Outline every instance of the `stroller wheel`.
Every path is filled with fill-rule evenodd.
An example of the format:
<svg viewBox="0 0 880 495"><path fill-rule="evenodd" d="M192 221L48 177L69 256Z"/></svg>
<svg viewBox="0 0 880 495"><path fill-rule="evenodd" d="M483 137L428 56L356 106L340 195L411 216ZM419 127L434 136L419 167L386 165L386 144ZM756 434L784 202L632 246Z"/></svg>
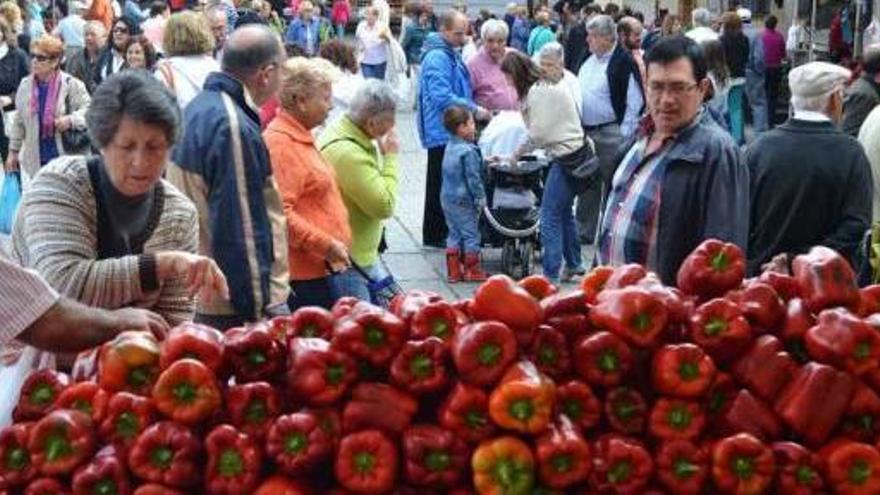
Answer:
<svg viewBox="0 0 880 495"><path fill-rule="evenodd" d="M519 263L516 242L512 240L509 240L503 243L501 257L502 267L502 271L513 278L518 279L516 271Z"/></svg>
<svg viewBox="0 0 880 495"><path fill-rule="evenodd" d="M530 275L532 271L532 265L534 257L534 244L528 240L524 240L520 246L520 254L521 278L523 278Z"/></svg>

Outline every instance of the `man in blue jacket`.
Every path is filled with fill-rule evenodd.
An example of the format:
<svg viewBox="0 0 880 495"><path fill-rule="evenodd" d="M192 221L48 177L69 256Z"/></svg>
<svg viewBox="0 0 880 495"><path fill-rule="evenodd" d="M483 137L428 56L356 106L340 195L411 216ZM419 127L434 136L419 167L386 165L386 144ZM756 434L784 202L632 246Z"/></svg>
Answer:
<svg viewBox="0 0 880 495"><path fill-rule="evenodd" d="M299 46L308 56L313 56L318 53L320 41L320 27L321 21L319 17L314 16L314 7L311 2L305 1L300 6L299 16L290 23L285 35L285 40L287 44Z"/></svg>
<svg viewBox="0 0 880 495"><path fill-rule="evenodd" d="M195 320L223 329L275 315L287 313L288 275L286 224L281 201L271 171L269 155L261 135L259 108L279 87L279 65L284 62L284 50L275 33L263 25L248 25L233 31L226 43L221 64L222 71L210 74L205 82L203 91L190 102L184 113L183 137L173 153L173 163L166 176L196 204L200 215L200 253L215 259L228 280L230 300L199 301Z"/></svg>
<svg viewBox="0 0 880 495"><path fill-rule="evenodd" d="M465 106L475 112L477 120L488 120L489 113L476 105L473 100L468 70L459 53L460 48L464 46L469 23L468 18L460 11L448 10L441 15L439 21L440 32L431 34L425 39L421 60L418 100L418 128L422 146L428 150L427 178L423 228L423 243L428 246L445 247L447 229L440 201L440 192L442 177L442 163L445 146L450 137L442 122L443 113L453 105Z"/></svg>

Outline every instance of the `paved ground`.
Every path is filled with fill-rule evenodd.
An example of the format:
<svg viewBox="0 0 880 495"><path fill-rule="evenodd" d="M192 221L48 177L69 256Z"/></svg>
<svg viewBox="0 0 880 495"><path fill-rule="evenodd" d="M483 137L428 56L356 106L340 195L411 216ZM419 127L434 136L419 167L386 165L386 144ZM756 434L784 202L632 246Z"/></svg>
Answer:
<svg viewBox="0 0 880 495"><path fill-rule="evenodd" d="M400 165L401 169L400 196L394 218L386 223L386 231L389 250L383 257L391 271L405 289L417 288L436 291L449 298L467 297L471 295L477 284L462 283L448 284L445 279L445 258L442 250L421 247L421 236L425 183L426 153L420 146L414 115L411 111L404 111L398 114L397 130L401 143ZM492 273L500 272L500 249L484 250L483 255L485 268ZM592 258L592 249L584 247L585 261ZM536 259L536 266L540 269Z"/></svg>

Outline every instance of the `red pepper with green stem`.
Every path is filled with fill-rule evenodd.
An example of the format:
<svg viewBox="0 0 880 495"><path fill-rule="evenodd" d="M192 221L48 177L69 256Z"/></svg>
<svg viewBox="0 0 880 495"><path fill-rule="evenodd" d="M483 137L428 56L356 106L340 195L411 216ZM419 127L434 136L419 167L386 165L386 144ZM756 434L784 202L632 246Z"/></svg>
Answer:
<svg viewBox="0 0 880 495"><path fill-rule="evenodd" d="M473 485L477 492L483 495L530 495L534 486L535 472L534 474L535 462L533 454L530 448L518 438L510 436L503 436L482 442L474 452L471 458L471 466L473 473Z"/></svg>
<svg viewBox="0 0 880 495"><path fill-rule="evenodd" d="M396 435L401 434L410 424L418 409L418 403L412 396L385 383L367 383L359 383L353 390L351 398L345 405L342 418L344 431L348 432L366 429L378 429Z"/></svg>
<svg viewBox="0 0 880 495"><path fill-rule="evenodd" d="M836 440L825 446L819 451L819 455L823 462L825 478L829 488L836 494L847 495L864 495L880 493L880 452L872 445L845 440Z"/></svg>
<svg viewBox="0 0 880 495"><path fill-rule="evenodd" d="M140 433L156 420L156 411L151 400L144 397L126 392L118 392L111 397L108 403L106 416L98 429L101 439L108 443L120 444L126 447L131 446Z"/></svg>
<svg viewBox="0 0 880 495"><path fill-rule="evenodd" d="M243 495L252 493L259 484L262 464L262 450L255 439L229 425L220 425L213 429L205 439L205 446L207 453L207 463L205 473L205 484L206 492L210 495Z"/></svg>
<svg viewBox="0 0 880 495"><path fill-rule="evenodd" d="M521 360L510 367L499 384L492 392L489 399L489 414L493 421L501 427L528 434L536 434L542 432L548 425L554 411L556 395L555 385L547 376L542 374L532 362L525 360Z"/></svg>
<svg viewBox="0 0 880 495"><path fill-rule="evenodd" d="M880 434L880 397L869 387L861 382L856 382L853 395L842 420L841 433L848 438L858 441L873 443Z"/></svg>
<svg viewBox="0 0 880 495"><path fill-rule="evenodd" d="M397 478L398 464L398 452L393 442L383 433L377 430L365 430L347 435L341 440L336 457L334 467L336 478L346 489L359 493L383 493L391 490Z"/></svg>
<svg viewBox="0 0 880 495"><path fill-rule="evenodd" d="M43 369L30 374L21 387L19 398L12 414L14 422L32 421L40 419L52 409L58 397L69 385L69 376L51 369Z"/></svg>
<svg viewBox="0 0 880 495"><path fill-rule="evenodd" d="M655 402L648 421L648 430L651 435L662 440L694 440L700 435L706 422L706 417L699 404L695 402L679 399L661 397Z"/></svg>
<svg viewBox="0 0 880 495"><path fill-rule="evenodd" d="M522 347L528 347L532 342L536 329L544 319L543 312L538 302L526 290L519 286L509 277L505 275L494 275L479 286L475 292L472 308L473 317L479 321L495 321L503 323L513 331L517 344Z"/></svg>
<svg viewBox="0 0 880 495"><path fill-rule="evenodd" d="M65 486L65 485L55 478L44 477L35 480L30 483L24 491L24 495L69 495L70 493Z"/></svg>
<svg viewBox="0 0 880 495"><path fill-rule="evenodd" d="M530 349L530 357L541 372L554 379L560 379L570 374L571 368L571 358L567 341L565 335L549 325L539 325L536 337Z"/></svg>
<svg viewBox="0 0 880 495"><path fill-rule="evenodd" d="M416 312L412 318L410 328L410 338L414 340L426 339L430 337L435 337L441 339L445 345L448 345L455 333L459 325L457 312L453 306L447 301L439 300L426 304Z"/></svg>
<svg viewBox="0 0 880 495"><path fill-rule="evenodd" d="M703 493L709 473L709 454L707 450L687 440L670 440L662 443L656 453L655 459L657 478L661 485L671 493L679 495L698 495Z"/></svg>
<svg viewBox="0 0 880 495"><path fill-rule="evenodd" d="M28 438L32 423L17 423L4 427L0 432L0 479L5 480L10 487L19 487L23 486L36 477L37 473L36 467L32 461L28 448Z"/></svg>
<svg viewBox="0 0 880 495"><path fill-rule="evenodd" d="M407 337L406 327L403 321L392 313L379 308L372 308L368 310L357 311L345 318L337 321L332 341L332 348L346 353L358 360L364 360L376 366L387 365L399 351Z"/></svg>
<svg viewBox="0 0 880 495"><path fill-rule="evenodd" d="M88 459L94 453L96 441L91 420L87 415L78 411L68 410L56 410L48 414L34 424L29 433L28 445L31 461L39 473L48 476L67 475Z"/></svg>
<svg viewBox="0 0 880 495"><path fill-rule="evenodd" d="M713 360L700 348L692 343L664 345L654 353L652 364L652 379L654 387L658 392L681 398L697 398L703 396L711 385L715 377L716 370Z"/></svg>
<svg viewBox="0 0 880 495"><path fill-rule="evenodd" d="M596 304L589 313L590 321L601 329L609 331L631 344L638 347L651 347L656 343L667 324L668 313L665 305L656 294L645 288L636 286L631 286L620 289L606 290L600 293Z"/></svg>
<svg viewBox="0 0 880 495"><path fill-rule="evenodd" d="M826 308L837 306L843 306L857 310L860 302L860 295L854 271L847 260L834 250L823 246L815 246L808 253L796 256L792 262L792 271L802 297L810 310L817 313Z"/></svg>
<svg viewBox="0 0 880 495"><path fill-rule="evenodd" d="M819 314L816 325L808 330L805 337L806 351L813 360L844 369L857 376L861 376L872 371L880 366L880 334L862 319L857 317L845 309L837 308L823 311Z"/></svg>
<svg viewBox="0 0 880 495"><path fill-rule="evenodd" d="M289 355L286 379L288 396L311 406L323 406L331 404L339 400L355 380L357 375L356 365L353 359L343 352L332 349L329 343L323 339L297 337L289 341Z"/></svg>
<svg viewBox="0 0 880 495"><path fill-rule="evenodd" d="M183 488L190 487L198 483L202 471L200 462L201 446L199 440L188 428L171 421L162 421L146 428L137 438L128 453L128 465L133 474L145 481L158 483L175 488Z"/></svg>
<svg viewBox="0 0 880 495"><path fill-rule="evenodd" d="M416 395L421 395L440 391L446 386L448 379L447 363L449 359L447 347L439 337L429 337L423 340L406 342L391 363L390 370L391 381L397 386Z"/></svg>
<svg viewBox="0 0 880 495"><path fill-rule="evenodd" d="M223 351L223 358L227 370L235 376L237 384L256 381L272 381L282 369L284 364L284 352L283 345L272 334L268 324L255 324L247 327L239 327L230 329L224 334Z"/></svg>
<svg viewBox="0 0 880 495"><path fill-rule="evenodd" d="M72 477L72 495L129 495L131 491L131 485L125 463L114 453L108 454L99 454L87 464L80 467Z"/></svg>
<svg viewBox="0 0 880 495"><path fill-rule="evenodd" d="M630 495L643 494L652 476L654 469L654 464L648 451L640 444L632 440L621 437L611 436L599 439L594 445L594 470L590 480L591 486L601 493L614 493L624 495Z"/></svg>
<svg viewBox="0 0 880 495"><path fill-rule="evenodd" d="M208 326L195 323L184 323L171 329L161 347L160 356L160 368L164 370L178 359L189 358L199 360L215 373L220 373L223 362L223 333L216 329Z"/></svg>
<svg viewBox="0 0 880 495"><path fill-rule="evenodd" d="M501 378L508 366L514 362L517 356L517 342L513 331L506 325L497 321L486 321L466 325L460 328L453 338L451 348L452 358L461 380L466 383L477 386L486 387L493 385Z"/></svg>
<svg viewBox="0 0 880 495"><path fill-rule="evenodd" d="M735 361L731 369L733 375L739 383L743 384L763 400L769 401L775 399L780 391L791 381L798 367L791 355L784 351L784 347L781 341L772 335L763 335L752 343L751 347Z"/></svg>
<svg viewBox="0 0 880 495"><path fill-rule="evenodd" d="M686 257L679 269L677 276L677 287L686 294L698 296L705 299L720 296L740 286L744 278L746 265L745 256L742 250L734 244L713 239L704 240L691 254Z"/></svg>
<svg viewBox="0 0 880 495"><path fill-rule="evenodd" d="M769 447L753 436L746 433L742 433L722 439L715 444L712 450L712 469L713 479L717 487L722 493L742 495L764 493L771 485L775 470L775 461L773 453Z"/></svg>
<svg viewBox="0 0 880 495"><path fill-rule="evenodd" d="M144 396L149 396L155 381L160 371L160 346L154 335L148 332L127 331L119 334L111 341L103 345L99 354L98 377L98 384L105 390L111 393L125 391Z"/></svg>
<svg viewBox="0 0 880 495"><path fill-rule="evenodd" d="M58 397L55 403L55 409L75 409L88 415L96 425L102 421L106 413L109 400L109 396L107 392L100 388L97 383L91 382L78 382L65 389Z"/></svg>
<svg viewBox="0 0 880 495"><path fill-rule="evenodd" d="M333 314L329 311L323 308L316 306L309 306L297 309L290 317L290 321L288 331L286 335L286 341L296 337L311 338L322 338L328 340L332 338L333 330L335 322Z"/></svg>
<svg viewBox="0 0 880 495"><path fill-rule="evenodd" d="M438 423L445 428L453 432L460 437L471 443L476 443L491 436L495 428L489 416L489 398L487 393L482 389L462 383L457 383L452 389L440 408L438 414Z"/></svg>
<svg viewBox="0 0 880 495"><path fill-rule="evenodd" d="M182 424L193 425L206 419L220 408L222 401L221 395L215 375L202 362L189 358L185 358L175 362L161 373L154 387L152 397L157 409L167 417Z"/></svg>
<svg viewBox="0 0 880 495"><path fill-rule="evenodd" d="M579 432L577 428L567 416L562 415L549 425L548 431L536 439L535 446L540 478L543 483L552 488L563 489L586 480L592 468L590 447Z"/></svg>
<svg viewBox="0 0 880 495"><path fill-rule="evenodd" d="M323 429L317 416L311 412L305 411L279 417L274 421L269 431L266 443L266 452L269 458L273 459L280 470L289 476L297 476L307 474L332 456L334 445L334 440L331 434Z"/></svg>
<svg viewBox="0 0 880 495"><path fill-rule="evenodd" d="M607 387L620 384L623 378L631 371L633 364L633 355L629 346L619 337L609 332L600 331L584 337L577 341L572 351L574 368L578 376L590 384Z"/></svg>
<svg viewBox="0 0 880 495"><path fill-rule="evenodd" d="M690 335L694 343L698 345L718 363L726 363L734 359L748 348L752 340L752 332L748 322L736 304L726 299L718 298L709 301L696 308L689 322Z"/></svg>
<svg viewBox="0 0 880 495"><path fill-rule="evenodd" d="M281 409L280 400L275 389L268 382L252 382L244 384L230 386L226 392L226 408L231 424L247 434L257 439L264 439L275 418L280 414Z"/></svg>
<svg viewBox="0 0 880 495"><path fill-rule="evenodd" d="M643 432L647 418L647 405L643 396L636 390L625 387L619 387L609 391L606 395L604 409L609 426L614 430L624 434L639 434Z"/></svg>
<svg viewBox="0 0 880 495"><path fill-rule="evenodd" d="M470 450L466 443L452 432L437 426L425 424L412 426L405 431L402 439L404 469L406 480L414 485L436 489L453 487L459 482L468 465Z"/></svg>
<svg viewBox="0 0 880 495"><path fill-rule="evenodd" d="M776 462L776 481L774 487L776 493L791 495L817 495L826 492L823 479L820 473L821 463L820 457L795 442L775 442L771 446Z"/></svg>
<svg viewBox="0 0 880 495"><path fill-rule="evenodd" d="M571 380L557 387L557 397L556 401L558 414L565 415L584 433L598 425L601 414L602 406L587 383L576 380Z"/></svg>

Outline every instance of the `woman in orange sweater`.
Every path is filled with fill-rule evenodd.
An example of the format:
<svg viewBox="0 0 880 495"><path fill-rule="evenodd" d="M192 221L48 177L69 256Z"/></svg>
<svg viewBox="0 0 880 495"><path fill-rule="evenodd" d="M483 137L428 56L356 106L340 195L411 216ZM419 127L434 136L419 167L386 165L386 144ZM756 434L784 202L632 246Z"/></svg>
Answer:
<svg viewBox="0 0 880 495"><path fill-rule="evenodd" d="M311 130L324 123L332 105L332 64L323 60L298 57L287 61L280 69L281 84L279 91L280 111L263 134L269 151L274 175L281 194L288 223L288 234L291 286L294 293L290 302L291 309L309 305L330 307L335 300L330 281L331 274L348 269L351 237L347 210L343 202L333 167L325 162L316 146Z"/></svg>
<svg viewBox="0 0 880 495"><path fill-rule="evenodd" d="M85 20L93 20L101 22L109 32L113 23L114 13L111 4L111 0L93 0L85 16Z"/></svg>

